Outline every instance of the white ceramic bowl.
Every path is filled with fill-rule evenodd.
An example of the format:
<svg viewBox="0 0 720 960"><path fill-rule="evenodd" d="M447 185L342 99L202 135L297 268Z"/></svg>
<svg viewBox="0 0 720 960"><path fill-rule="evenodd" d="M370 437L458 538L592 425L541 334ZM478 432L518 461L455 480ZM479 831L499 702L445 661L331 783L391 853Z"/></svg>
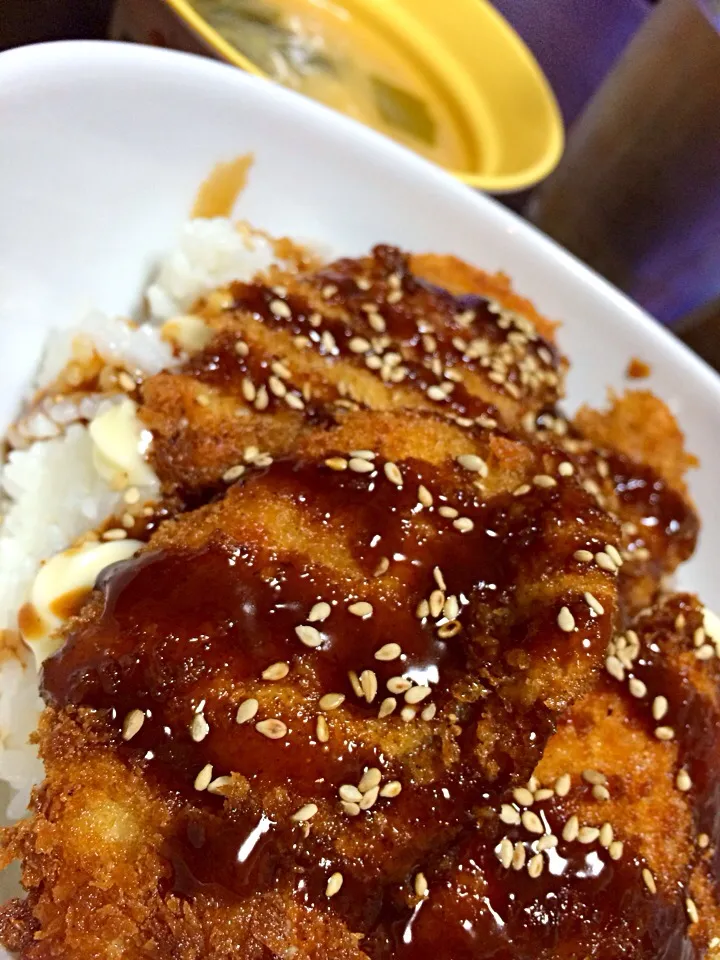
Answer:
<svg viewBox="0 0 720 960"><path fill-rule="evenodd" d="M0 55L0 422L8 422L36 362L45 331L53 324L70 320L77 307L88 299L109 310L131 309L158 253L171 244L190 207L196 188L216 162L251 150L256 157L248 188L241 195L236 213L273 232L322 239L340 253L359 253L380 240L416 250L452 252L490 270L503 269L546 315L562 320L561 343L573 362L567 406L603 402L608 385L621 390L627 385L622 374L631 355L652 365L651 387L672 406L687 434L689 447L703 459L691 485L705 525L700 550L679 574L679 584L702 593L707 603L720 608L720 587L713 559L720 534L717 475L720 464L720 380L702 363L621 294L516 217L380 135L290 92L215 62L151 48L82 41L25 48Z"/></svg>

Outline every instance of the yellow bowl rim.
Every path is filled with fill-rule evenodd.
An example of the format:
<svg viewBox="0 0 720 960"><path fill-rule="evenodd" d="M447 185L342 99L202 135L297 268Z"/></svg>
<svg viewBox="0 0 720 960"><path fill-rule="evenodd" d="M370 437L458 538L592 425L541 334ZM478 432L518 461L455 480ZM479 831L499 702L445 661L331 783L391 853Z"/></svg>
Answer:
<svg viewBox="0 0 720 960"><path fill-rule="evenodd" d="M485 12L495 21L496 29L503 32L506 38L515 48L518 60L522 61L546 101L548 112L547 136L545 148L535 162L521 171L510 174L491 175L456 171L449 168L441 168L469 186L497 194L516 192L530 188L546 177L556 166L562 154L565 142L564 127L561 113L554 94L546 77L529 48L502 15L489 3L484 3ZM213 50L229 63L251 74L273 82L267 74L234 47L197 12L188 0L164 0L180 18Z"/></svg>

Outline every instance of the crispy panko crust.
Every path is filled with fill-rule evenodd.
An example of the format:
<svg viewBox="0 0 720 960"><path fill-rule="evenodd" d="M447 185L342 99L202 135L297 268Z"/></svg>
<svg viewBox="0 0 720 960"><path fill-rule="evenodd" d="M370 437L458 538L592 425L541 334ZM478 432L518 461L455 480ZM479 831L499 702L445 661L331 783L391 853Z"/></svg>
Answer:
<svg viewBox="0 0 720 960"><path fill-rule="evenodd" d="M683 479L692 463L670 411L648 393L627 394L602 413L583 409L572 423L557 412L567 363L555 347L554 330L507 282L450 258L376 247L368 257L318 266L293 254L296 268L210 294L196 309L208 329L207 342L178 369L145 379L136 395L165 499L138 557L108 570L44 670L45 712L37 735L47 779L34 792L31 817L2 833L2 863L21 859L27 896L0 911L0 939L27 960L361 960L531 960L681 960L717 954L715 783L720 765L717 637L707 634L704 610L691 596L663 597L662 582L693 550L698 524Z"/></svg>

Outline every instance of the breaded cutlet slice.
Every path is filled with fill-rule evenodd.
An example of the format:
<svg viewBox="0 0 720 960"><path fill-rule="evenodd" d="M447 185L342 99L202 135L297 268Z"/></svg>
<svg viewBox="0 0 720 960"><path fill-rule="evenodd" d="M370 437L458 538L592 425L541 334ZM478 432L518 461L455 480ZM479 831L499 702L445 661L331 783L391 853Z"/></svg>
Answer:
<svg viewBox="0 0 720 960"><path fill-rule="evenodd" d="M22 857L29 904L6 911L5 930L25 930L24 960L99 957L209 958L250 957L339 958L357 956L389 917L415 903L424 880L483 814L491 794L528 779L563 710L593 686L613 634L617 603L616 576L574 557L587 542L616 543L617 526L572 475L551 485L535 481L553 466L545 449L416 411L348 414L339 426L303 434L293 455L245 471L220 500L164 524L137 559L111 567L55 657L45 664L43 687L49 705L39 737L48 775L35 797L33 818L6 834L6 857Z"/></svg>
<svg viewBox="0 0 720 960"><path fill-rule="evenodd" d="M577 960L588 957L600 960L720 957L720 909L717 899L718 872L720 753L720 633L711 619L712 636L703 628L708 618L701 604L689 595L674 595L642 614L629 630L614 638L610 676L568 710L527 787L501 795L480 823L477 834L451 853L434 875L427 875L428 896L402 929L411 923L413 951L389 953L394 957L427 956L465 960L500 957L515 960Z"/></svg>

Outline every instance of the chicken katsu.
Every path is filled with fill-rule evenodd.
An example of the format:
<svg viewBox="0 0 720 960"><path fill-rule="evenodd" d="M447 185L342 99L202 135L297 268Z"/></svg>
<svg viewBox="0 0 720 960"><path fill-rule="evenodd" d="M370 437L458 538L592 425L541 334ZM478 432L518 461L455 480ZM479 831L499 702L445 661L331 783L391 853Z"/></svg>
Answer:
<svg viewBox="0 0 720 960"><path fill-rule="evenodd" d="M126 476L123 514L84 540L134 544L69 605L42 667L41 690L46 705L36 737L46 770L27 817L2 833L2 864L20 859L26 894L1 908L0 939L25 960L232 960L423 960L600 960L720 957L717 860L720 757L720 622L691 595L671 593L667 578L694 550L699 526L684 479L694 461L668 408L646 391L611 398L607 411L581 410L573 421L561 413L566 362L555 340L555 329L508 285L451 257L408 255L386 245L361 258L320 264L308 259L214 291L167 329L181 353L177 365L129 383L125 400L143 430L145 455L159 485L157 501L144 505ZM32 644L31 615L25 610L25 637ZM84 385L97 390L94 367Z"/></svg>

